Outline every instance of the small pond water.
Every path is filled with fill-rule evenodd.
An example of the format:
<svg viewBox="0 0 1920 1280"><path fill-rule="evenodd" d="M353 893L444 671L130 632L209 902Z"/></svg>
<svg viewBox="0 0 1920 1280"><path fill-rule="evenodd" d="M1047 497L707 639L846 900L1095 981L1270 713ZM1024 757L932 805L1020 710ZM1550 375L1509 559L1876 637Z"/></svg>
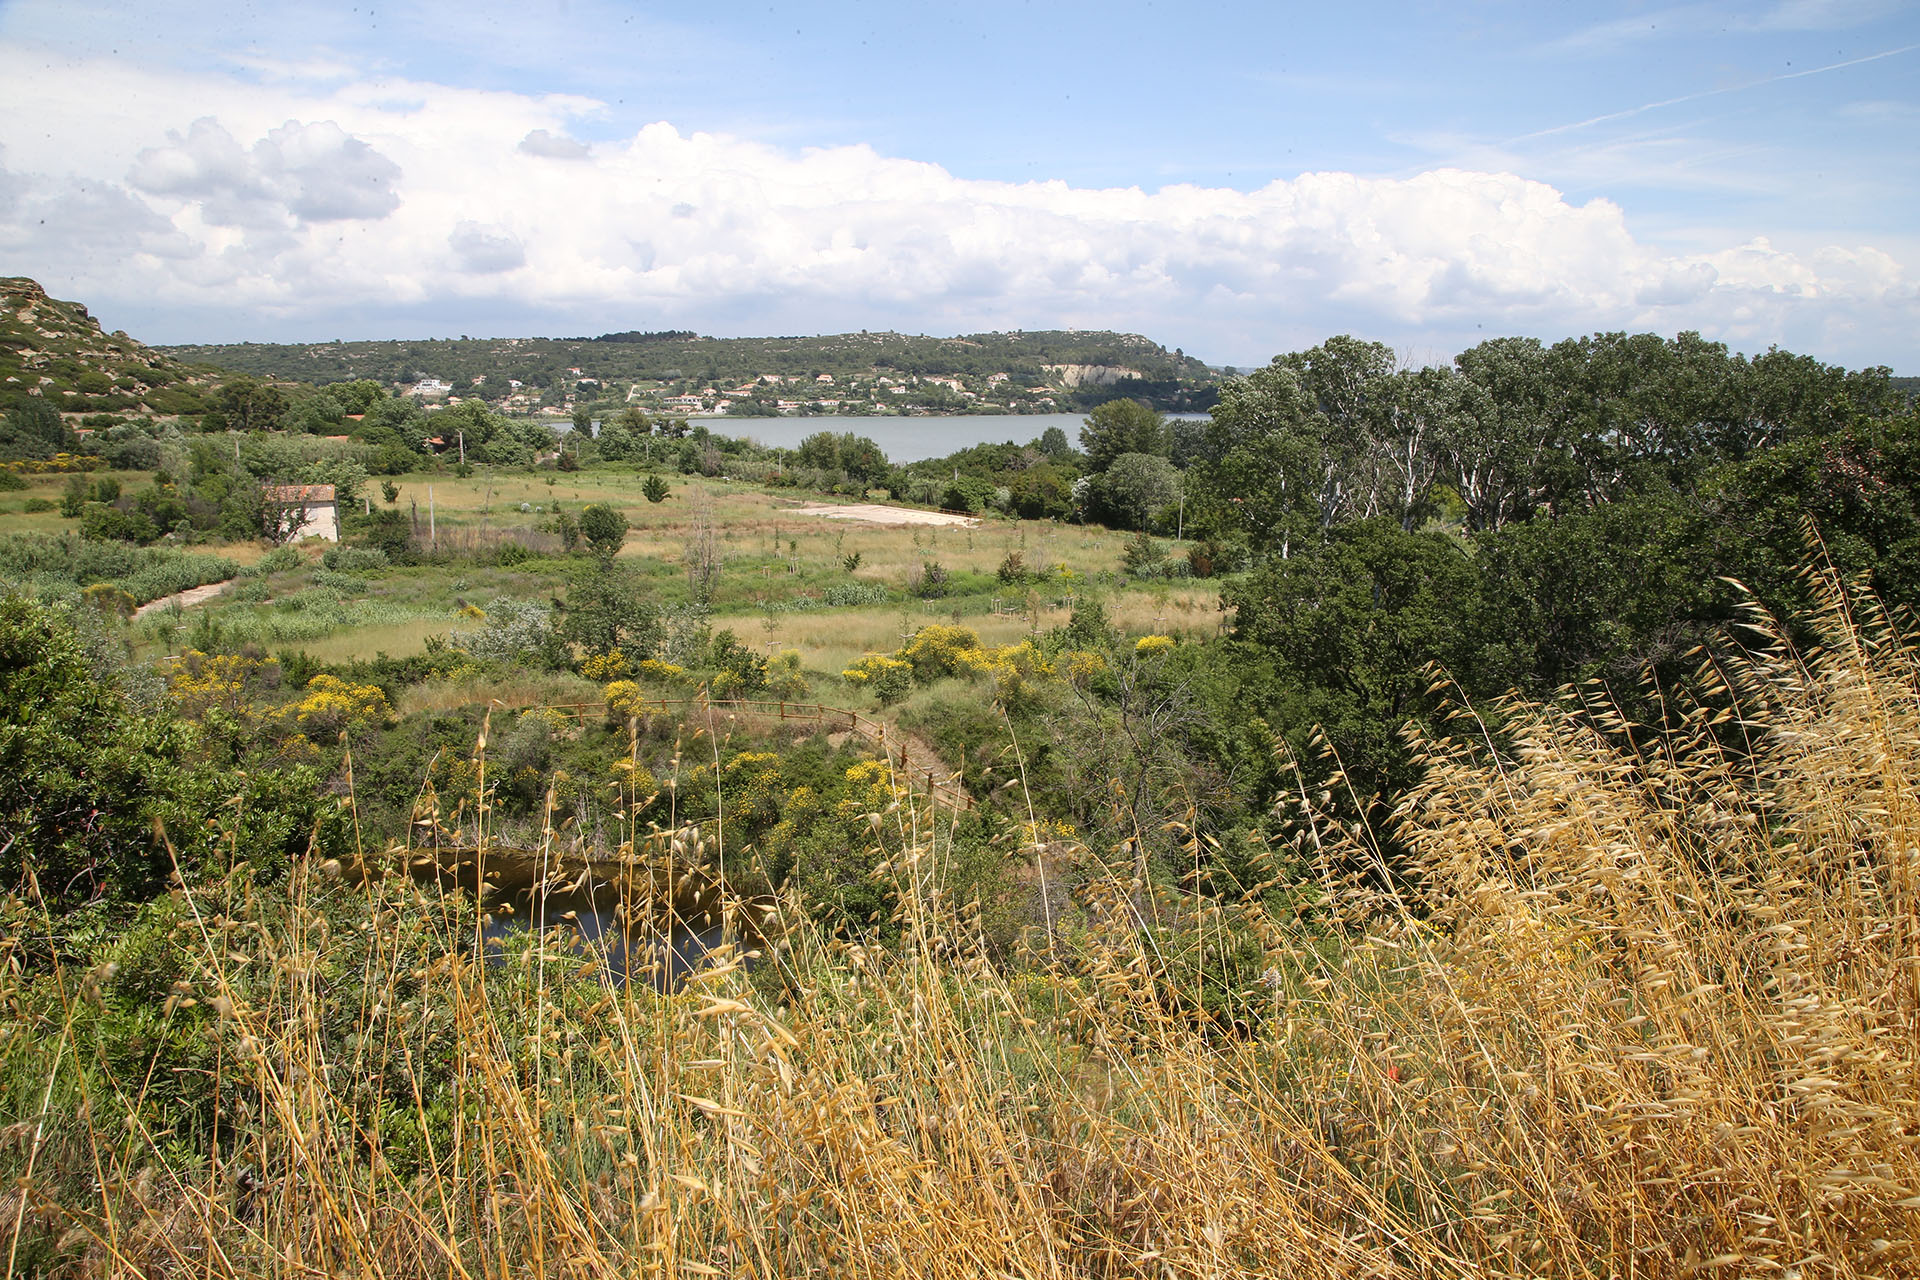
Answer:
<svg viewBox="0 0 1920 1280"><path fill-rule="evenodd" d="M546 921L537 922L524 912L488 917L482 928L489 955L498 960L508 937L527 933L537 927L561 926L572 932L579 950L598 959L613 982L645 981L662 990L675 990L689 973L705 966L708 956L723 944L723 928L717 924L702 928L677 923L666 936L651 930L626 928L616 908L599 909L587 908L551 913Z"/></svg>

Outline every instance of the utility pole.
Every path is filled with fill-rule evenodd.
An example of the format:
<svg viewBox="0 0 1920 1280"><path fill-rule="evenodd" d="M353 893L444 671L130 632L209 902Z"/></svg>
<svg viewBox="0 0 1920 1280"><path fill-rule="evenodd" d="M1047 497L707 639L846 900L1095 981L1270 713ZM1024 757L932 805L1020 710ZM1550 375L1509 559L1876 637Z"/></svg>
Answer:
<svg viewBox="0 0 1920 1280"><path fill-rule="evenodd" d="M464 428L457 429L457 433L459 449L459 461L461 466L465 467L464 436Z"/></svg>

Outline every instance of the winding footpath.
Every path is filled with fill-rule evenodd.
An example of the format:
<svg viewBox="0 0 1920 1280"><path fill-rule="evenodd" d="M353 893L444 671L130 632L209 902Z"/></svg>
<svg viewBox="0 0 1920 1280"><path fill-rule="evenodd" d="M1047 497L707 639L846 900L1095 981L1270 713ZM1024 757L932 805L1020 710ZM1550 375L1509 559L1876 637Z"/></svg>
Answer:
<svg viewBox="0 0 1920 1280"><path fill-rule="evenodd" d="M231 584L231 580L194 587L151 601L135 610L132 617L137 619L162 610L175 603L184 608L202 603L220 594Z"/></svg>

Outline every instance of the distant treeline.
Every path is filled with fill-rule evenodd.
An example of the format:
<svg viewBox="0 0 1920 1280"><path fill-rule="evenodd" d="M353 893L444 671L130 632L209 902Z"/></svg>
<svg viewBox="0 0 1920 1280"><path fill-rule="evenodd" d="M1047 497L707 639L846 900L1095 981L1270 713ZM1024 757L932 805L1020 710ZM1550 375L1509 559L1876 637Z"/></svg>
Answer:
<svg viewBox="0 0 1920 1280"><path fill-rule="evenodd" d="M1062 386L1062 365L1132 371L1122 389L1085 383L1062 393L1071 407L1086 408L1117 395L1133 395L1166 410L1205 409L1220 378L1201 361L1137 335L1075 331L995 333L939 338L883 332L800 337L708 339L685 331L633 332L590 338L439 339L288 344L228 344L162 348L169 355L264 379L328 384L366 379L390 386L433 377L492 400L505 394L513 382L542 391L591 379L604 389L634 382L691 388L738 386L764 375L812 378L824 373L839 379L876 374L975 379L1003 372L1015 387Z"/></svg>
<svg viewBox="0 0 1920 1280"><path fill-rule="evenodd" d="M700 337L696 332L687 330L670 330L666 331L625 331L603 334L596 337L559 339L566 342L634 343L649 343L696 340Z"/></svg>

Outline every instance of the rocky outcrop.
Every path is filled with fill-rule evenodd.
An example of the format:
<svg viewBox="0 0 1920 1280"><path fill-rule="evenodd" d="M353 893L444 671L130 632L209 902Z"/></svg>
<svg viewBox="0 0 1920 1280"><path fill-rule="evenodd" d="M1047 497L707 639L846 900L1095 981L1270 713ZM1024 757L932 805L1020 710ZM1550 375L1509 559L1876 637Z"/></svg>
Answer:
<svg viewBox="0 0 1920 1280"><path fill-rule="evenodd" d="M212 381L207 373L190 369L178 360L151 349L120 332L107 334L83 304L51 298L39 282L25 277L0 277L0 402L17 393L42 396L68 414L131 413L144 416L199 411L199 395L189 389Z"/></svg>
<svg viewBox="0 0 1920 1280"><path fill-rule="evenodd" d="M1059 364L1043 365L1044 370L1055 378L1060 386L1067 388L1076 388L1082 386L1109 386L1125 380L1141 379L1145 375L1138 369L1101 365Z"/></svg>

